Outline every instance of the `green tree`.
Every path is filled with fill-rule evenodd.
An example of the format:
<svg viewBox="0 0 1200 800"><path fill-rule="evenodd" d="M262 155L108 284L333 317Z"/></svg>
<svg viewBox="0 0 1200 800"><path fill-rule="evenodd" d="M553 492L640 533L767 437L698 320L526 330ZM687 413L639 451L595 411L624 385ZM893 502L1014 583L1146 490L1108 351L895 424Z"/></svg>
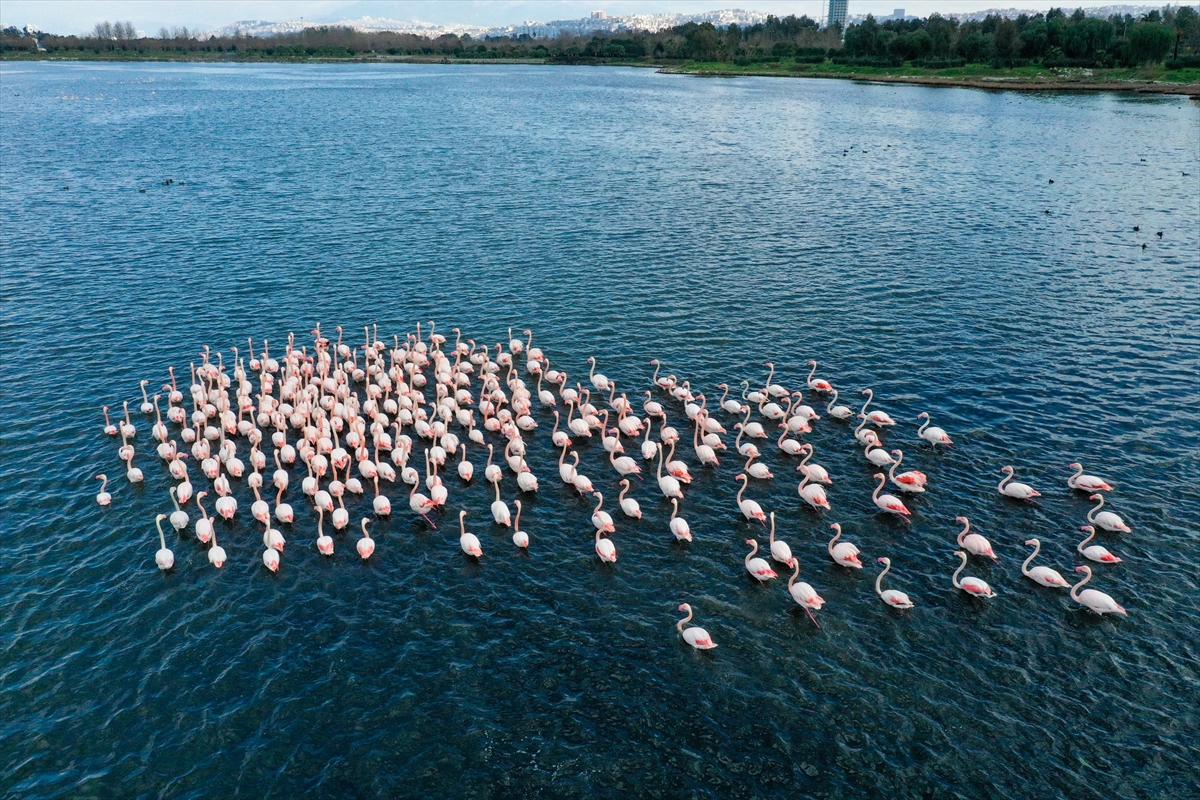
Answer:
<svg viewBox="0 0 1200 800"><path fill-rule="evenodd" d="M1148 22L1139 24L1133 27L1129 34L1129 41L1130 59L1133 63L1142 64L1161 61L1171 49L1174 38L1171 30L1161 24Z"/></svg>
<svg viewBox="0 0 1200 800"><path fill-rule="evenodd" d="M997 58L1007 63L1011 63L1012 59L1017 56L1021 44L1017 34L1017 28L1013 20L1003 19L997 22L994 37L994 46Z"/></svg>
<svg viewBox="0 0 1200 800"><path fill-rule="evenodd" d="M716 61L719 41L715 27L710 23L703 23L690 30L686 35L686 48L687 56L697 61Z"/></svg>

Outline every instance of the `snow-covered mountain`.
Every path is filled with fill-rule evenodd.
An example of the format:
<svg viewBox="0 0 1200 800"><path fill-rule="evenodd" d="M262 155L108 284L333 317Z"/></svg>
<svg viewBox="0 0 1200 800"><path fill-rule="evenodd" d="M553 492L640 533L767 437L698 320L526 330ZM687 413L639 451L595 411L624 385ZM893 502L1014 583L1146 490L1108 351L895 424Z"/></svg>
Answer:
<svg viewBox="0 0 1200 800"><path fill-rule="evenodd" d="M589 18L543 22L529 21L516 25L493 27L470 25L425 23L421 21L366 17L318 23L306 20L293 20L278 22L255 20L241 21L197 34L197 38L205 39L211 36L251 35L264 37L299 32L307 28L328 27L346 27L365 32L398 32L433 37L449 34L472 37L529 35L536 37L555 37L562 33L585 35L596 32L655 31L692 22L708 22L723 28L731 24L748 25L765 21L768 13L735 9L727 9L694 14L645 14L618 16L594 16Z"/></svg>

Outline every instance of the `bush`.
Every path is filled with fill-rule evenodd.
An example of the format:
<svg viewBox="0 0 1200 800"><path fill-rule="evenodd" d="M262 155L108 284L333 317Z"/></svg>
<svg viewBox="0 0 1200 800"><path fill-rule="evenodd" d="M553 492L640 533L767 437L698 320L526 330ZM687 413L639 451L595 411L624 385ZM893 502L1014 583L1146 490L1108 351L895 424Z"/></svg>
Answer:
<svg viewBox="0 0 1200 800"><path fill-rule="evenodd" d="M966 59L962 58L956 58L952 59L926 59L920 63L920 66L929 69L943 69L960 67L966 64Z"/></svg>
<svg viewBox="0 0 1200 800"><path fill-rule="evenodd" d="M1166 61L1166 68L1170 70L1176 70L1186 68L1200 68L1200 56L1183 56L1178 58L1173 59Z"/></svg>

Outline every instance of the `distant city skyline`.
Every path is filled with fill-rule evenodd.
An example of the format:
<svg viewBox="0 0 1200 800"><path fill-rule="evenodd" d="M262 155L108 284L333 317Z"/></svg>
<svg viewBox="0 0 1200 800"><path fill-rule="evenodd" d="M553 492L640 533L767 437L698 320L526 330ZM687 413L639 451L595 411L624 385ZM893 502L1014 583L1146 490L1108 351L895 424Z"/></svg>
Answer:
<svg viewBox="0 0 1200 800"><path fill-rule="evenodd" d="M277 0L72 0L6 0L0 6L0 24L67 34L89 33L98 21L129 21L139 30L154 36L160 28L185 26L194 31L215 29L245 21L327 23L366 18L427 22L432 26L463 26L477 29L573 19L591 19L598 11L609 17L632 15L691 14L735 9L784 16L794 14L820 20L847 5L845 0L615 0L611 3L594 0L300 0L294 3ZM1099 6L1103 3L1067 3L1060 0L1018 0L1005 3L994 0L849 0L846 12L851 20L869 13L879 17L892 17L895 9L902 8L908 17L924 17L934 13L971 13L996 8L1017 8L1043 11L1053 7ZM1147 4L1132 4L1149 8L1159 4Z"/></svg>

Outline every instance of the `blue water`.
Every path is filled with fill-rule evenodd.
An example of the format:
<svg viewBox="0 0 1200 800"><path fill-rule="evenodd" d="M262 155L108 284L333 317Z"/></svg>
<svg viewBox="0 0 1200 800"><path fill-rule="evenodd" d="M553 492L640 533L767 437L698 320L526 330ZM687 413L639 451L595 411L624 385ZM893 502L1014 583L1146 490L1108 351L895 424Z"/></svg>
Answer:
<svg viewBox="0 0 1200 800"><path fill-rule="evenodd" d="M1200 109L1182 98L1016 94L803 80L710 80L638 70L514 67L5 64L0 72L1 384L0 791L12 797L585 796L1196 797L1200 783L1200 639L1197 632L1200 482ZM683 507L696 541L674 545L653 480L635 486L644 519L616 518L617 565L600 565L592 549L590 505L558 482L546 410L527 457L542 486L521 520L534 542L524 555L489 520L490 491L454 481L438 531L413 518L396 486L392 518L374 523L377 553L364 565L343 536L332 560L315 553L315 519L292 482L297 516L279 574L266 572L245 481L235 481L240 515L217 530L230 561L216 571L190 529L171 540L175 570L156 570L153 514L170 509L167 474L153 454L137 382L195 362L202 345L228 349L343 324L357 342L366 323L389 339L431 319L491 344L527 326L555 365L584 380L589 355L631 395L649 387L652 357L714 399L717 382L761 384L773 359L777 382L799 388L811 357L852 406L866 386L899 423L884 438L931 478L908 526L873 513L871 470L843 424L823 418L806 437L835 480L824 514L799 507L794 459L762 446L776 479L751 485L826 603L814 628L781 585L754 586L742 567L746 537L767 538L735 512L737 459L693 470ZM1020 576L1025 538L1040 537L1043 563L1071 577L1087 500L1063 484L1075 459L1117 486L1108 499L1134 533L1100 537L1125 563L1097 567L1092 586L1115 596L1131 616L1098 618ZM145 484L111 483L112 506L97 507L95 472L123 473L98 409L132 401ZM993 541L1001 562L970 564L999 594L987 603L950 587L957 514ZM672 627L685 600L721 647L704 655L685 647ZM862 548L866 569L849 574L824 555L830 521ZM917 607L897 614L873 594L878 556L894 561L887 585L909 593ZM994 491L1005 463L1044 494L1036 504L1012 503ZM611 498L617 483L596 442L580 446L584 470ZM955 437L954 449L932 453L914 435L920 410ZM481 564L462 557L453 521L461 507L485 547ZM352 500L351 519L370 513L369 501Z"/></svg>

